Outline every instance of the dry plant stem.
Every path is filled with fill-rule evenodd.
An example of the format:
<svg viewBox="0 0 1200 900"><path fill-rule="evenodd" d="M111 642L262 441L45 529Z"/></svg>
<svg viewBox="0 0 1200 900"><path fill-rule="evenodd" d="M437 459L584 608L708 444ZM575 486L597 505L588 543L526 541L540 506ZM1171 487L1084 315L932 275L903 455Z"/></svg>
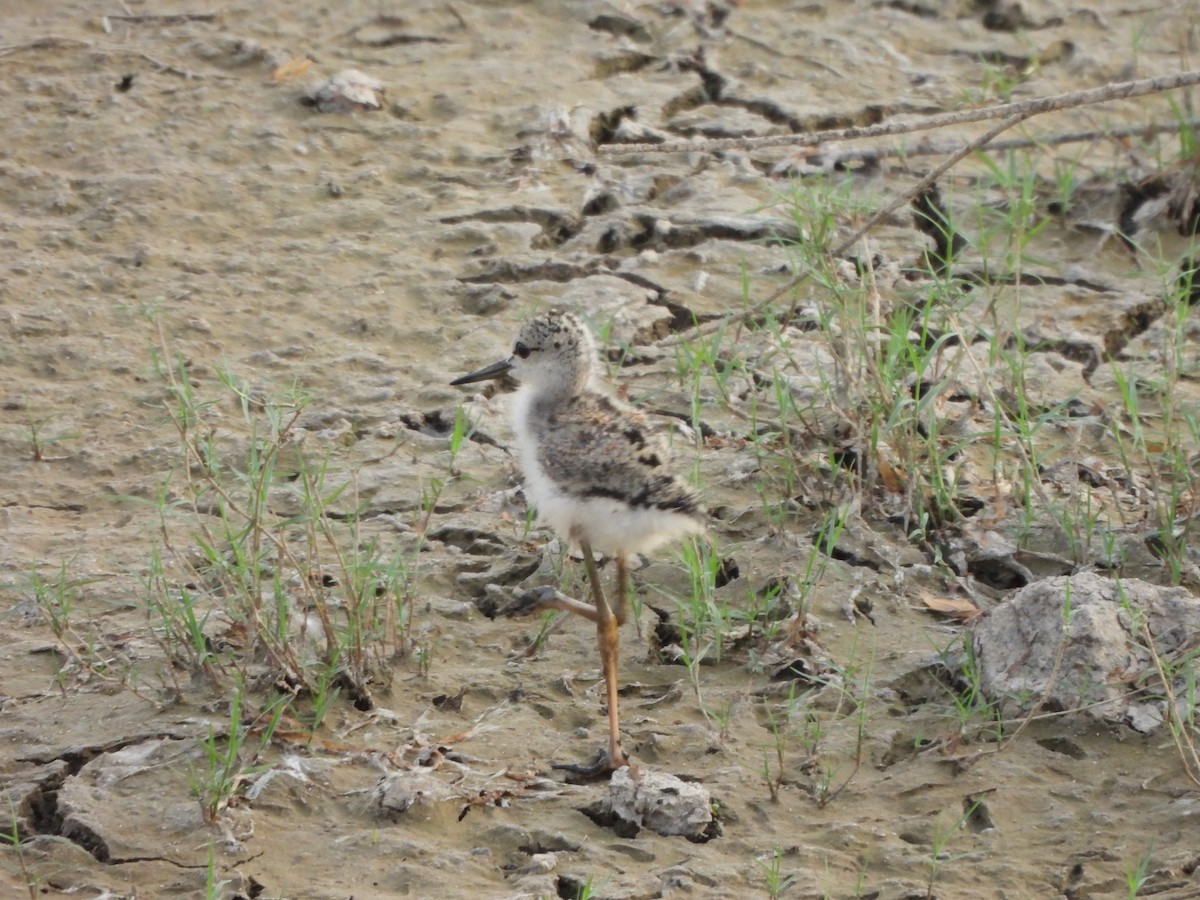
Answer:
<svg viewBox="0 0 1200 900"><path fill-rule="evenodd" d="M1183 122L1157 123L1138 127L1080 132L1030 138L1016 138L990 143L989 148L994 151L1005 151L1042 148L1067 144L1135 137L1145 137L1161 134L1178 132L1181 128L1200 129L1200 120L1193 119ZM871 162L894 157L914 158L924 156L940 156L955 152L958 146L957 142L936 144L922 142L914 147L893 146L877 148L845 149L832 153L829 158L838 162L865 161Z"/></svg>
<svg viewBox="0 0 1200 900"><path fill-rule="evenodd" d="M863 256L866 261L866 269L864 273L864 283L867 289L867 297L869 304L869 320L865 323L867 332L882 333L884 326L880 295L876 281L874 268L871 258L870 246L864 237L864 249ZM874 384L874 389L878 396L886 396L891 388L886 382L883 371L883 345L879 342L869 342L865 340L866 330L857 336L871 350L865 356L868 371Z"/></svg>
<svg viewBox="0 0 1200 900"><path fill-rule="evenodd" d="M86 41L71 39L50 35L27 43L6 45L0 46L0 57L7 56L21 51L47 49L80 49L91 48L92 44Z"/></svg>
<svg viewBox="0 0 1200 900"><path fill-rule="evenodd" d="M191 22L214 22L219 16L214 13L184 13L182 14L142 15L108 14L102 18L107 20L133 24L153 24L162 26L180 24Z"/></svg>
<svg viewBox="0 0 1200 900"><path fill-rule="evenodd" d="M172 65L141 51L134 51L134 55L142 59L166 73L178 76L188 80L195 80L207 78L215 78L221 80L233 80L228 76L210 74L206 75Z"/></svg>
<svg viewBox="0 0 1200 900"><path fill-rule="evenodd" d="M1073 715L1106 706L1112 703L1111 698L1092 702L1067 709L1038 713L1030 712L1019 718L1006 719L996 719L993 724L1005 727L1014 725L1021 726L1028 722L1046 721ZM1149 693L1152 686L1141 686L1127 692L1126 697L1138 697ZM1012 736L1003 742L1006 747ZM988 752L998 752L996 749Z"/></svg>
<svg viewBox="0 0 1200 900"><path fill-rule="evenodd" d="M316 509L316 518L323 537L335 556L342 584L349 585L353 583L350 566L330 524L330 518L318 487L313 481L310 473L305 469L303 476L306 491L313 499ZM325 662L333 664L334 638L335 633L325 605L321 603L316 606L327 640L327 654ZM352 652L355 664L350 671L365 671L366 655L360 641L356 639ZM400 641L398 629L394 620L389 613L388 628L392 635L394 645L399 645ZM359 611L351 606L359 600L351 590L346 597L348 611L353 616L357 616ZM360 538L356 519L351 539L356 547ZM360 690L366 691L365 683L357 686ZM354 482L357 500L357 478Z"/></svg>
<svg viewBox="0 0 1200 900"><path fill-rule="evenodd" d="M965 144L908 190L871 215L856 232L832 250L829 255L837 257L847 252L877 225L901 207L907 204L934 184L950 169L963 159L990 142L993 138L1032 116L1034 111L1015 115ZM811 272L806 272L793 279L754 307L751 312L755 314L771 304L810 276ZM794 301L788 315L794 312L796 301Z"/></svg>
<svg viewBox="0 0 1200 900"><path fill-rule="evenodd" d="M272 642L267 642L267 649L277 665L284 670L298 675L304 670L288 644L276 648ZM275 547L282 558L287 560L298 573L304 571L294 557L286 541L266 528L255 529L257 536L265 536ZM228 509L248 522L253 519L216 479L208 478L206 482L226 504ZM194 458L202 471L208 471L203 455L194 444L188 432L187 423L178 421L172 416L187 454ZM323 609L321 601L309 579L301 577L300 581L311 605L315 608ZM261 619L259 604L255 601L251 606L258 634L270 634L269 630ZM204 518L197 507L197 518L202 532L214 547L217 543L209 530ZM298 420L301 413L298 409L280 431L281 439L286 438ZM329 647L334 645L335 637L326 616L321 618ZM158 328L160 342L165 359L171 359L165 335L160 321ZM167 365L166 370L173 390L178 391L179 387L173 368ZM190 464L185 464L184 470L190 489L193 485ZM197 496L193 489L191 496Z"/></svg>
<svg viewBox="0 0 1200 900"><path fill-rule="evenodd" d="M757 138L720 139L701 141L677 141L654 144L613 144L602 146L598 151L603 155L623 155L631 153L662 153L688 151L709 152L728 149L751 149L770 146L802 145L811 146L830 141L857 139L916 132L955 125L1016 116L1025 118L1042 113L1162 92L1200 84L1200 70L1175 75L1110 84L1096 88L976 109L937 114L905 122L886 122L881 124L790 135L774 135Z"/></svg>
<svg viewBox="0 0 1200 900"><path fill-rule="evenodd" d="M277 664L282 670L299 675L302 671L302 666L286 643L277 647L273 641L263 643ZM215 479L206 477L205 483L221 497L229 510L246 521L252 521L252 517L237 502ZM194 458L201 468L205 469L204 457L195 446L189 436L185 425L179 425L180 436L188 455ZM291 559L290 550L282 539L263 528L257 528L256 533L267 537L281 555L287 557L295 566L295 561ZM270 634L270 630L262 619L259 602L255 598L250 605L257 633L261 635ZM209 529L199 508L194 506L200 529L211 546L219 544ZM314 606L320 605L307 579L300 579ZM185 467L189 489L194 484L188 463Z"/></svg>
<svg viewBox="0 0 1200 900"><path fill-rule="evenodd" d="M44 623L54 635L61 647L61 651L68 662L73 661L78 662L80 666L102 681L111 682L111 678L102 672L97 670L93 665L82 657L75 647L86 647L87 643L71 626L57 627L48 613L39 607L39 612Z"/></svg>
<svg viewBox="0 0 1200 900"><path fill-rule="evenodd" d="M302 473L305 493L315 501L317 508L317 518L323 535L333 550L337 559L343 585L349 582L349 576L344 557L331 530L322 498L308 471L304 469ZM314 602L313 606L321 623L326 642L325 664L334 663L334 650L336 646L336 635L326 604L322 602ZM310 560L308 571L312 571L315 560L317 573L320 567L314 550L311 546L309 552ZM291 559L297 573L305 571L298 568L296 561ZM309 589L311 599L317 599L315 590ZM302 576L301 580L307 583L309 579Z"/></svg>
<svg viewBox="0 0 1200 900"><path fill-rule="evenodd" d="M861 769L862 755L860 751L856 756L853 768L842 784L835 789L819 801L818 806L823 808L833 803L855 777Z"/></svg>
<svg viewBox="0 0 1200 900"><path fill-rule="evenodd" d="M1200 786L1200 753L1185 721L1181 719L1177 710L1175 693L1156 648L1148 625L1143 625L1142 632L1167 700L1165 718L1174 720L1171 734L1186 775L1195 785Z"/></svg>
<svg viewBox="0 0 1200 900"><path fill-rule="evenodd" d="M1011 432L1015 433L1018 430L1006 410L1005 405L996 394L995 387L991 379L986 376L978 360L974 354L966 353L966 357L978 376L982 391L986 396ZM1028 471L1037 471L1023 443L1018 440L1013 445L1022 463ZM1050 505L1050 500L1040 479L1034 479L1032 483L1033 488L1039 499L1043 504ZM955 330L962 331L957 318L953 317L953 323Z"/></svg>
<svg viewBox="0 0 1200 900"><path fill-rule="evenodd" d="M233 80L231 76L213 73L205 74L194 72L162 61L145 52L131 49L116 49L96 48L91 42L64 38L52 35L22 44L0 45L0 58L24 51L39 50L83 49L109 56L134 56L147 62L164 72L190 80L209 78L228 81Z"/></svg>
<svg viewBox="0 0 1200 900"><path fill-rule="evenodd" d="M829 252L828 256L837 257L846 252L883 220L924 191L961 160L988 143L997 136L1035 113L1025 112L1008 119L967 143L908 190L869 217L857 231ZM742 322L760 313L781 297L807 280L813 274L811 269L796 276L767 297L746 310L675 335L660 342L661 346L671 346L689 338L694 334L707 334L732 322ZM794 300L785 318L792 316L797 301Z"/></svg>
<svg viewBox="0 0 1200 900"><path fill-rule="evenodd" d="M917 196L962 159L989 143L997 136L1028 118L1049 111L1160 92L1200 83L1200 72L1188 72L1177 76L1120 83L1095 89L982 109L928 117L917 122L855 128L770 139L777 143L789 143L802 140L809 145L829 140L909 132L986 119L1008 114L1010 118L964 145L909 190L875 213L853 235L828 253L835 257L844 253L892 212ZM733 322L741 322L756 315L812 276L809 270L796 276L763 300L746 310L669 337L659 342L661 346L673 346L697 335L708 334ZM620 152L633 152L636 148L664 152L669 148L695 150L720 149L725 145L742 147L745 141L679 142L674 145L621 145ZM619 152L606 146L601 152ZM794 311L795 300L788 314Z"/></svg>

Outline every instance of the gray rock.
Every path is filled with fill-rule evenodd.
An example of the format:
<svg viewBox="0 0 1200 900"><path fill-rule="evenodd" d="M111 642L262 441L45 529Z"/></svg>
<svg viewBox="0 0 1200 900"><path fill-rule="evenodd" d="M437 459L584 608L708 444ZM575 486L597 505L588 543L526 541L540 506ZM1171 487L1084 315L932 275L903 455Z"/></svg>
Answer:
<svg viewBox="0 0 1200 900"><path fill-rule="evenodd" d="M381 97L385 90L382 82L355 69L345 69L334 76L310 88L301 98L301 102L322 112L349 112L357 110L377 110L381 108Z"/></svg>
<svg viewBox="0 0 1200 900"><path fill-rule="evenodd" d="M1169 673L1173 656L1191 645L1200 629L1200 600L1184 589L1161 587L1135 579L1116 580L1091 573L1049 578L1024 587L977 624L972 637L981 688L988 698L1001 704L1006 714L1020 714L1039 707L1054 710L1076 709L1092 717L1150 732L1162 724L1167 711L1161 685L1148 694L1132 695L1134 686L1157 683L1154 660L1148 642L1152 635L1154 649ZM1172 685L1177 698L1187 697L1186 685Z"/></svg>
<svg viewBox="0 0 1200 900"><path fill-rule="evenodd" d="M483 571L472 572L466 571L460 573L455 580L456 586L471 596L481 598L487 596L487 585L496 584L506 586L516 585L536 572L541 563L541 555L516 551L497 559ZM489 610L483 609L486 614Z"/></svg>
<svg viewBox="0 0 1200 900"><path fill-rule="evenodd" d="M671 774L626 767L616 771L611 778L608 795L604 802L605 807L619 820L639 829L645 828L665 836L676 835L699 839L705 835L713 821L711 795L704 786L694 782L687 782Z"/></svg>
<svg viewBox="0 0 1200 900"><path fill-rule="evenodd" d="M372 799L379 811L385 814L397 814L405 812L413 806L420 803L434 803L449 800L453 797L453 793L447 785L434 774L424 769L391 773L380 780L372 791Z"/></svg>

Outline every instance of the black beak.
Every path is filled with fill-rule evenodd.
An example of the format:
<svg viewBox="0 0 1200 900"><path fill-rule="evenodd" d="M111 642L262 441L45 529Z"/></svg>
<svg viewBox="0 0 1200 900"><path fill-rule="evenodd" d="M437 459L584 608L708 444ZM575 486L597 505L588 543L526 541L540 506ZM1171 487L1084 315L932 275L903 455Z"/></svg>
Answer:
<svg viewBox="0 0 1200 900"><path fill-rule="evenodd" d="M513 367L510 361L506 359L451 381L449 385L462 385L497 378L501 377Z"/></svg>

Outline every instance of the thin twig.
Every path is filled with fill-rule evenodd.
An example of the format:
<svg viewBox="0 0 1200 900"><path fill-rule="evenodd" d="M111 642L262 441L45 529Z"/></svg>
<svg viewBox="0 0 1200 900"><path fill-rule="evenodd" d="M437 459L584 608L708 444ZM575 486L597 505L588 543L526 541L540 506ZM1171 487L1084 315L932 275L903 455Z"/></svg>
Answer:
<svg viewBox="0 0 1200 900"><path fill-rule="evenodd" d="M205 75L164 62L144 52L136 51L136 55L166 73L175 75L190 80L209 78L216 78L224 80L232 80L230 76L218 75ZM101 51L107 53L111 51Z"/></svg>
<svg viewBox="0 0 1200 900"><path fill-rule="evenodd" d="M1157 93L1200 84L1200 70L1169 76L1109 84L1096 88L970 110L953 111L901 122L892 122L799 134L697 141L686 140L661 143L607 144L598 149L602 155L621 155L640 152L655 153L690 151L708 152L729 149L749 149L769 146L804 145L808 146L830 141L857 139L914 132L993 119L1020 116L1024 118L1046 112Z"/></svg>
<svg viewBox="0 0 1200 900"><path fill-rule="evenodd" d="M1200 129L1200 118L1178 122L1164 122L1141 126L1068 133L1043 137L1017 138L992 142L988 148L993 151L1006 151L1049 147L1058 145L1135 137L1147 137L1160 134L1177 132L1181 129ZM959 145L955 142L933 143L924 141L912 147L896 146L873 148L848 148L829 154L827 163L822 155L815 155L819 165L837 164L858 161L871 163L887 158L905 158L925 156L940 156L955 152Z"/></svg>
<svg viewBox="0 0 1200 900"><path fill-rule="evenodd" d="M218 13L183 13L181 14L144 15L106 15L105 19L133 24L146 24L167 25L180 24L190 22L211 22L218 19Z"/></svg>
<svg viewBox="0 0 1200 900"><path fill-rule="evenodd" d="M89 48L93 45L87 41L65 38L51 35L21 44L13 44L0 46L0 57L6 56L23 51L32 50Z"/></svg>
<svg viewBox="0 0 1200 900"><path fill-rule="evenodd" d="M107 56L134 56L147 62L164 72L190 80L206 79L233 80L233 76L216 73L199 73L163 61L145 52L127 48L108 49L95 47L91 42L52 36L48 36L22 44L0 45L0 57L12 55L22 51L43 50L78 49L87 50Z"/></svg>
<svg viewBox="0 0 1200 900"><path fill-rule="evenodd" d="M828 253L833 257L838 257L852 248L858 241L897 209L909 202L933 184L947 171L964 158L988 143L996 136L1038 112L1030 109L1011 117L983 134L961 146L959 150L934 169L912 187L869 217L858 230ZM810 268L791 279L781 287L753 306L729 317L718 319L662 340L659 345L670 346L692 339L694 335L703 335L734 322L740 322L757 315L781 297L810 278L814 271ZM793 302L792 306L785 318L789 318L794 311L797 300Z"/></svg>
<svg viewBox="0 0 1200 900"><path fill-rule="evenodd" d="M1166 702L1163 718L1169 729L1186 776L1195 784L1200 786L1200 754L1189 730L1189 723L1179 713L1176 695L1172 682L1168 677L1165 666L1155 646L1153 637L1148 624L1143 624L1142 632L1153 663L1163 688Z"/></svg>

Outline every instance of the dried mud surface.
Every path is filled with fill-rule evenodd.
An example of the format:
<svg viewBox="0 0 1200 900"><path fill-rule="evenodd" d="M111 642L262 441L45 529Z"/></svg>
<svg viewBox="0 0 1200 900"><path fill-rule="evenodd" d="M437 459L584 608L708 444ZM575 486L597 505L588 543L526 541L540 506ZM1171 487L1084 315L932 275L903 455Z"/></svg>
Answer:
<svg viewBox="0 0 1200 900"><path fill-rule="evenodd" d="M565 621L537 653L526 652L541 623L483 616L487 582L583 584L579 565L524 519L502 396L452 389L447 379L502 356L517 322L555 302L582 308L624 358L611 372L647 408L691 419L693 396L664 337L684 323L741 308L744 276L758 298L781 284L795 258L771 239L797 228L779 199L807 185L784 177L789 151L596 157L586 143L635 105L638 125L672 136L739 136L851 125L995 100L1000 81L1019 99L1189 68L1195 9L1126 3L991 5L923 3L404 4L388 18L377 3L174 4L169 19L147 3L6 2L0 66L0 626L0 775L21 847L0 849L3 896L180 897L578 896L622 897L766 895L774 858L791 897L926 897L981 897L1120 897L1143 856L1158 897L1198 897L1196 795L1168 738L1076 715L1033 720L1011 744L955 714L950 692L921 680L941 651L960 646L962 626L928 611L922 598L962 594L931 546L914 544L870 490L808 600L810 633L787 648L735 637L700 668L699 686L652 650L653 612L624 630L624 745L643 766L703 782L719 807L719 834L702 844L646 833L624 838L584 815L606 786L565 784L549 763L589 757L604 738L603 694L591 627ZM246 440L239 411L219 380L229 370L263 393L298 387L311 399L294 432L296 449L355 486L330 512L365 504L362 538L405 547L428 525L415 573L411 644L364 712L340 696L313 739L286 728L214 824L205 824L193 792L206 735L229 729L230 696L169 667L147 624L146 591L156 547L170 580L193 552L178 434L166 414L162 359L182 359L212 435ZM1154 375L1165 328L1155 305L1182 244L1168 228L1153 239L1159 270L1110 236L1121 210L1116 181L1152 171L1151 143L1106 140L1046 150L1046 162L1074 160L1095 179L1094 207L1035 236L1033 277L985 289L963 321L979 323L989 302L1009 312L1006 326L1033 347L1027 383L1034 403L1119 411L1119 386L1102 360L1111 352ZM781 490L712 381L699 394L705 446L694 454L718 549L738 570L719 595L737 609L781 577L801 580L824 516L850 496L827 460L838 429L805 428L787 514L767 515L759 486ZM1018 567L1010 562L1018 534L997 503L966 529L990 603L1027 578L1063 574L1064 544L1050 523L1034 523ZM1168 101L1153 97L1035 119L1026 133L1059 133L1170 122ZM353 66L385 84L382 110L321 113L299 101L309 84ZM1117 465L1099 415L1054 435L1045 478ZM938 158L912 156L833 176L871 208L910 185ZM798 398L820 398L817 374L834 372L828 343L795 326L789 380ZM902 210L872 235L866 253L909 266L930 243ZM678 554L666 550L634 574L645 598L666 608L690 587ZM57 640L38 601L37 583L70 583L69 638ZM1115 538L1129 541L1129 575L1166 583L1136 519ZM961 204L984 167L968 165L940 186L946 203ZM448 433L461 402L478 429L451 464ZM417 802L402 811L378 785L400 772ZM1179 365L1194 376L1196 337L1188 331ZM983 352L961 371L982 382L992 363ZM314 60L299 77L273 77L289 59ZM819 308L828 295L810 282L798 306ZM1137 510L1137 496L1113 489L1102 502ZM446 484L427 520L421 504L434 482ZM741 372L726 389L744 400L752 386Z"/></svg>

